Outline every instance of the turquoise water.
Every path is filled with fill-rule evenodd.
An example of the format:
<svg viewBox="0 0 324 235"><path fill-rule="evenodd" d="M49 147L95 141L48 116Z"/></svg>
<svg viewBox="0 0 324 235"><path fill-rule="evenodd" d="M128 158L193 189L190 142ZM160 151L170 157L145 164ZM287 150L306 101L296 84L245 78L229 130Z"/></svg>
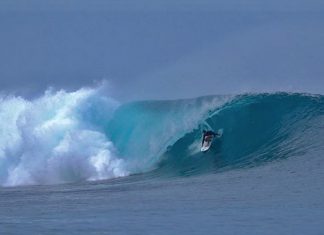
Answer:
<svg viewBox="0 0 324 235"><path fill-rule="evenodd" d="M324 216L324 191L323 187L324 173L324 97L319 95L279 93L269 94L249 94L234 96L211 96L184 100L162 101L148 101L120 104L104 95L100 89L84 89L71 93L63 91L57 93L49 92L35 100L28 100L18 97L2 97L0 104L0 119L9 120L1 125L0 148L0 234L320 234L324 232L322 220ZM204 129L223 130L223 136L214 142L211 150L205 154L200 152L201 134Z"/></svg>
<svg viewBox="0 0 324 235"><path fill-rule="evenodd" d="M309 149L318 149L323 143L322 138L309 138L319 131L317 127L322 125L324 110L324 98L320 96L314 96L299 94L275 93L277 94L266 94L244 95L232 97L223 97L219 96L198 98L193 100L142 102L126 105L117 110L109 124L107 130L116 147L125 155L133 158L155 163L156 173L176 175L190 175L205 172L217 172L238 167L256 166L263 163L277 159L304 154ZM206 154L200 152L201 138L203 129L223 130L222 138L215 139L212 149ZM208 108L200 110L205 104Z"/></svg>

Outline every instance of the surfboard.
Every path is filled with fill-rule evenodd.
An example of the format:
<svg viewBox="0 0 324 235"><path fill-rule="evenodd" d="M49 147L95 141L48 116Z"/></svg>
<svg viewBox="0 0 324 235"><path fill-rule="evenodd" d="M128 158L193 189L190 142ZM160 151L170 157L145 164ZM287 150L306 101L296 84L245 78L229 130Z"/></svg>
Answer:
<svg viewBox="0 0 324 235"><path fill-rule="evenodd" d="M211 142L210 142L206 144L205 143L207 142L204 142L204 144L201 148L201 152L205 152L208 151L211 146Z"/></svg>

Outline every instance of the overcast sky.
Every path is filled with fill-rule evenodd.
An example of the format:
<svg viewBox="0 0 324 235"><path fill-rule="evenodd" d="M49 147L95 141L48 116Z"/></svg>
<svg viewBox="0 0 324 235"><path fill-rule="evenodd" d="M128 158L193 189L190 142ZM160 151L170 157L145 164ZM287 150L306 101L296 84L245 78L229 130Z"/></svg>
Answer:
<svg viewBox="0 0 324 235"><path fill-rule="evenodd" d="M324 1L278 0L273 1L253 0L240 1L236 0L165 1L67 1L46 1L0 0L0 87L2 91L15 93L30 97L37 96L49 87L71 90L94 84L104 79L110 84L110 94L119 100L184 98L212 94L273 91L308 92L324 94Z"/></svg>

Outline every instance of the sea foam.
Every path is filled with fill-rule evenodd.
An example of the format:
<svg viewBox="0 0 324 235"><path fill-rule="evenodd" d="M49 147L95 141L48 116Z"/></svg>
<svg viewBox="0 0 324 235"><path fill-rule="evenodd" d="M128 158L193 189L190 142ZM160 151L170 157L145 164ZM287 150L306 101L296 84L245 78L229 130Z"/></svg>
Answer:
<svg viewBox="0 0 324 235"><path fill-rule="evenodd" d="M108 120L118 106L117 102L100 94L100 89L81 89L73 92L60 91L56 92L48 91L40 98L29 101L20 97L2 97L0 103L0 184L4 186L35 184L51 184L83 180L93 180L124 176L128 174L124 164L124 160L120 159L113 144L104 133L102 129L102 123L97 124L95 120Z"/></svg>

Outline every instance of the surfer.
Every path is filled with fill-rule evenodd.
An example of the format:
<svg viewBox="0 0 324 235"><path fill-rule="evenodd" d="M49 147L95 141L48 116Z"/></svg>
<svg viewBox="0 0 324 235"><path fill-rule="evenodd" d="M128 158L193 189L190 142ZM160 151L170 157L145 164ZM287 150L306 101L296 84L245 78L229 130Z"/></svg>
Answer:
<svg viewBox="0 0 324 235"><path fill-rule="evenodd" d="M218 136L218 134L212 131L208 131L204 130L203 132L202 145L203 147L204 142L207 142L208 144L212 141L213 137Z"/></svg>
<svg viewBox="0 0 324 235"><path fill-rule="evenodd" d="M202 143L201 148L201 152L206 152L210 149L212 142L214 138L215 137L220 138L222 135L222 130L220 130L216 132L210 130L208 131L204 130L203 133Z"/></svg>

